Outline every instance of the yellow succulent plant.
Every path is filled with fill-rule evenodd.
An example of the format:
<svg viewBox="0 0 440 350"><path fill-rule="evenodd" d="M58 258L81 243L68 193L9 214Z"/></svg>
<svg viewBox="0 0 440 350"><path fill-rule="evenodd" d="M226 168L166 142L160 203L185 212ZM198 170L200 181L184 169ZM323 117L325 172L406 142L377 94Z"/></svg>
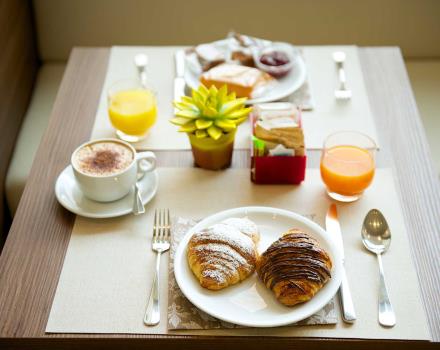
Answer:
<svg viewBox="0 0 440 350"><path fill-rule="evenodd" d="M193 89L191 96L183 96L180 101L174 101L173 104L178 110L170 122L181 127L177 131L193 134L200 139L209 137L216 141L223 135L235 130L239 124L245 121L252 108L244 106L247 98L237 98L234 92L228 94L226 85L219 89L214 86L208 88L201 84L197 90Z"/></svg>

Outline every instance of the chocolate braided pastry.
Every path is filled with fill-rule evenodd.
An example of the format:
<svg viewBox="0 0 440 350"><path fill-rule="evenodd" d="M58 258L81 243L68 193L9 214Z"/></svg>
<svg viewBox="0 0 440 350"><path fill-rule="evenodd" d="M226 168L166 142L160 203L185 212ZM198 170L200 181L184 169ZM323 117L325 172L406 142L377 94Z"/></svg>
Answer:
<svg viewBox="0 0 440 350"><path fill-rule="evenodd" d="M290 306L310 300L324 285L331 277L332 262L326 251L321 248L316 240L306 233L298 229L291 229L276 241L262 254L257 263L257 273L267 288L273 291L277 299L286 306Z"/></svg>

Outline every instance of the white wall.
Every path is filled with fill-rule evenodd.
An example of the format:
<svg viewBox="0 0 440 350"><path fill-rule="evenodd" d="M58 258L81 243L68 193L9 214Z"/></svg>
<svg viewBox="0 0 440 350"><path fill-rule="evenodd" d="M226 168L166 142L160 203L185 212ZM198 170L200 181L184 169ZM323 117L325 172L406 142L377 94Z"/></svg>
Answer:
<svg viewBox="0 0 440 350"><path fill-rule="evenodd" d="M40 54L44 60L66 60L72 46L109 46L117 44L139 45L152 45L191 44L218 39L225 36L230 28L235 30L261 37L300 44L344 44L401 46L405 57L440 57L440 0L435 0L233 0L33 0Z"/></svg>

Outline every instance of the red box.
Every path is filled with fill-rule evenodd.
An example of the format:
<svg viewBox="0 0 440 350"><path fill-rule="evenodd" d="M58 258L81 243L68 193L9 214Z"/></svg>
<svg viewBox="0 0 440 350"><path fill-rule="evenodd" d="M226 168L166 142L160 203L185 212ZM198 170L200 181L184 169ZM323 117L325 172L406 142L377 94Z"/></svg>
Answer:
<svg viewBox="0 0 440 350"><path fill-rule="evenodd" d="M251 156L251 180L258 184L300 184L305 179L306 163L306 156L269 156L257 157Z"/></svg>

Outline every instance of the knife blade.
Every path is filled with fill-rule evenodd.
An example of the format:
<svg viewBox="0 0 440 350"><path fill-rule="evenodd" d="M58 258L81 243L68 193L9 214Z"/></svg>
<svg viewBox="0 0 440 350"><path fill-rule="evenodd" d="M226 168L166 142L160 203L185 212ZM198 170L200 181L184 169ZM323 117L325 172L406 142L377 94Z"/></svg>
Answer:
<svg viewBox="0 0 440 350"><path fill-rule="evenodd" d="M175 67L174 90L174 94L173 96L175 101L180 100L181 97L185 95L185 86L186 84L184 79L185 67L185 54L184 50L180 50L176 52L174 57L175 61Z"/></svg>
<svg viewBox="0 0 440 350"><path fill-rule="evenodd" d="M341 285L339 289L339 296L342 312L342 317L344 321L348 323L352 323L356 320L356 316L353 301L351 295L345 270L344 266L342 273L342 280ZM341 229L340 224L338 218L337 208L335 204L331 204L328 210L326 217L326 230L336 239L342 255L343 265L345 262L345 258L343 242Z"/></svg>

